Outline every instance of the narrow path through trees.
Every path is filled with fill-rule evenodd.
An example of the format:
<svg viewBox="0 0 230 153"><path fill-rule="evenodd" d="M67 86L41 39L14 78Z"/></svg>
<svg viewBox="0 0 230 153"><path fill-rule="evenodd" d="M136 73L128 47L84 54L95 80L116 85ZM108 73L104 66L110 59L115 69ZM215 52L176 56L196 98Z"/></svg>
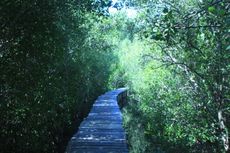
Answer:
<svg viewBox="0 0 230 153"><path fill-rule="evenodd" d="M122 106L125 100L126 92L126 88L122 88L108 92L103 95L98 97L93 106L88 116L81 124L78 131L71 139L67 148L67 153L128 153L128 151L126 139L125 132L122 126L122 115L118 105Z"/></svg>

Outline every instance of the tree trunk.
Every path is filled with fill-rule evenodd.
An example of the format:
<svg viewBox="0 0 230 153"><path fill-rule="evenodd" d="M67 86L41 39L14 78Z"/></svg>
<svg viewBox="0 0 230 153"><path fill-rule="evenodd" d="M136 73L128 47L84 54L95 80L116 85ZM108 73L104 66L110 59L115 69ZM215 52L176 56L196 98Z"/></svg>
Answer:
<svg viewBox="0 0 230 153"><path fill-rule="evenodd" d="M218 113L218 120L220 128L220 137L223 144L224 148L226 152L229 150L229 145L228 134L228 130L224 123L223 110L219 110Z"/></svg>

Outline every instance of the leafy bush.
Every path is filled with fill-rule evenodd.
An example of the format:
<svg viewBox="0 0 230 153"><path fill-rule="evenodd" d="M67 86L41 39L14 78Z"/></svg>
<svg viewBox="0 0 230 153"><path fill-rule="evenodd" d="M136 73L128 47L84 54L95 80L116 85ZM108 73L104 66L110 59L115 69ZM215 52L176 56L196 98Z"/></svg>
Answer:
<svg viewBox="0 0 230 153"><path fill-rule="evenodd" d="M53 0L49 1L10 1L4 0L0 2L0 18L1 22L0 41L0 73L0 80L1 84L0 93L1 97L0 110L0 123L1 127L0 132L0 152L32 152L39 153L46 152L64 152L65 146L79 123L88 112L95 98L100 94L105 91L110 72L111 60L113 56L109 47L104 45L106 42L98 35L94 35L93 30L95 19L95 14L86 12L91 6L91 1L57 1Z"/></svg>

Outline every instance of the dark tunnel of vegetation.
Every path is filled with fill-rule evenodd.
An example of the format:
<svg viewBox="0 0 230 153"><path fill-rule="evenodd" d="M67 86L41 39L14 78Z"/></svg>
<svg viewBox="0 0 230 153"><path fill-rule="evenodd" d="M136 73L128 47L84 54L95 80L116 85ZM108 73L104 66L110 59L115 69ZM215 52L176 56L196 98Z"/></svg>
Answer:
<svg viewBox="0 0 230 153"><path fill-rule="evenodd" d="M0 0L0 153L63 153L69 139L88 112L95 98L107 90L125 86L129 88L129 104L123 111L124 126L127 133L130 153L223 153L229 151L230 109L230 0L130 0L114 2L107 0ZM115 11L110 14L111 4Z"/></svg>

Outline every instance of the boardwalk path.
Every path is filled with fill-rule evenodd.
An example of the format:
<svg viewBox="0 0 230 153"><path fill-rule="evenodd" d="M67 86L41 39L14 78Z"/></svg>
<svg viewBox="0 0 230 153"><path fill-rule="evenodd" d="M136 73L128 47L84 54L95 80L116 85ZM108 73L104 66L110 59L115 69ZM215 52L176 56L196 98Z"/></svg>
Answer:
<svg viewBox="0 0 230 153"><path fill-rule="evenodd" d="M106 93L98 98L95 102L88 116L81 124L77 133L72 137L70 141L67 149L67 153L128 153L126 139L124 130L122 126L122 115L119 108L118 103L119 102L120 107L124 101L124 97L126 96L126 89L123 88L115 90Z"/></svg>

